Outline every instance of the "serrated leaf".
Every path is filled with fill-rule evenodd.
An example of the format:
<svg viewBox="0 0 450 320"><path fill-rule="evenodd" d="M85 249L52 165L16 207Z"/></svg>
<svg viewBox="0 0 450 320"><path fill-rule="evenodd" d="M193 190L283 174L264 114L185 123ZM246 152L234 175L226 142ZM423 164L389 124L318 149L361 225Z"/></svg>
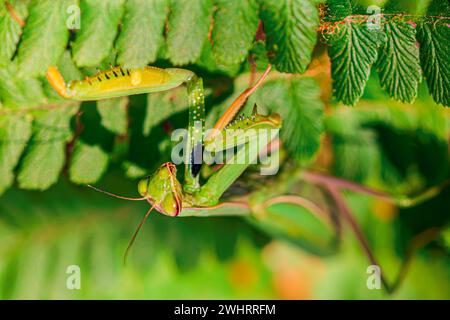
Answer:
<svg viewBox="0 0 450 320"><path fill-rule="evenodd" d="M36 118L33 123L33 135L26 153L23 159L18 175L19 186L24 189L44 190L56 183L65 161L65 144L71 138L70 123L70 119L77 110L77 106L66 106L66 107L47 111Z"/></svg>
<svg viewBox="0 0 450 320"><path fill-rule="evenodd" d="M22 32L22 28L17 21L13 19L13 18L6 9L6 5L0 5L0 44L1 42L0 51L0 66L3 66L9 63L14 54ZM20 19L25 20L28 13L28 11L26 3L22 1L10 1L11 6L14 8L14 11Z"/></svg>
<svg viewBox="0 0 450 320"><path fill-rule="evenodd" d="M67 7L74 3L72 0L63 0L55 2L54 0L35 0L31 2L29 16L26 23L18 53L19 69L21 74L32 76L42 76L47 71L48 67L57 63L67 44L69 33L66 24L66 11Z"/></svg>
<svg viewBox="0 0 450 320"><path fill-rule="evenodd" d="M213 8L211 0L171 0L171 13L169 17L167 43L168 56L175 65L183 65L195 62L200 56L203 45L207 39L208 33L210 27L212 10Z"/></svg>
<svg viewBox="0 0 450 320"><path fill-rule="evenodd" d="M385 29L387 37L387 41L381 47L379 53L379 59L377 65L377 69L379 74L382 87L387 90L388 94L395 99L407 103L413 103L418 94L418 88L422 78L420 64L419 49L415 37L416 31L414 26L406 22L400 21L390 21L385 24Z"/></svg>
<svg viewBox="0 0 450 320"><path fill-rule="evenodd" d="M101 100L97 102L97 109L101 117L101 124L107 129L113 133L120 135L126 134L128 122L127 113L128 98L126 97L113 99Z"/></svg>
<svg viewBox="0 0 450 320"><path fill-rule="evenodd" d="M102 149L99 145L90 145L80 140L77 140L73 152L69 169L70 180L75 183L80 184L96 183L102 176L108 167L109 157L108 153Z"/></svg>
<svg viewBox="0 0 450 320"><path fill-rule="evenodd" d="M212 34L213 48L213 52L216 59L219 64L229 65L233 65L242 63L246 57L252 45L258 25L259 18L258 13L258 6L256 0L238 1L216 0L217 10L214 16L214 26Z"/></svg>
<svg viewBox="0 0 450 320"><path fill-rule="evenodd" d="M168 10L167 9L167 0L127 0L125 7L125 12L123 24L116 46L118 53L118 64L128 68L139 68L155 61L159 47L163 39L163 29Z"/></svg>
<svg viewBox="0 0 450 320"><path fill-rule="evenodd" d="M378 58L378 47L381 42L381 37L379 31L368 29L366 24L347 21L343 24L338 26L335 31L328 39L328 50L332 65L333 91L337 99L347 105L353 105L357 103L362 95L368 79L370 75L370 71L372 66Z"/></svg>
<svg viewBox="0 0 450 320"><path fill-rule="evenodd" d="M283 124L280 133L281 138L289 151L300 163L305 164L309 163L315 156L320 146L320 137L323 131L324 110L324 106L320 99L320 88L314 79L310 78L297 78L273 80L267 83L257 92L257 101L258 105L265 106L271 110L280 114L283 120Z"/></svg>
<svg viewBox="0 0 450 320"><path fill-rule="evenodd" d="M164 120L177 113L187 109L188 107L188 100L187 93L185 88L178 88L178 89L160 93L153 94L149 94L147 98L147 109L145 119L143 125L143 131L144 135L148 135L153 127L160 124Z"/></svg>
<svg viewBox="0 0 450 320"><path fill-rule="evenodd" d="M316 6L315 1L311 0L262 0L261 9L261 14L267 38L267 47L270 55L272 54L271 60L278 70L282 72L297 73L304 73L311 60L313 50L317 41L317 29L319 25L319 18Z"/></svg>
<svg viewBox="0 0 450 320"><path fill-rule="evenodd" d="M112 50L114 41L118 31L118 27L124 8L124 0L81 0L80 3L82 17L80 30L77 32L75 41L72 46L74 60L79 67L93 67L98 65L109 56Z"/></svg>
<svg viewBox="0 0 450 320"><path fill-rule="evenodd" d="M447 21L439 19L432 21L426 21L419 24L418 29L418 37L420 44L420 55L424 77L425 77L431 94L436 102L445 106L450 106L450 63L449 59L450 55L450 28Z"/></svg>
<svg viewBox="0 0 450 320"><path fill-rule="evenodd" d="M18 86L17 79L13 78L15 74L14 71L9 68L0 69L0 99L5 107L18 107L26 105L27 102L21 91Z"/></svg>
<svg viewBox="0 0 450 320"><path fill-rule="evenodd" d="M22 115L1 114L2 111L0 107L0 195L13 184L14 176L13 170L16 166L23 151L31 135L31 117Z"/></svg>

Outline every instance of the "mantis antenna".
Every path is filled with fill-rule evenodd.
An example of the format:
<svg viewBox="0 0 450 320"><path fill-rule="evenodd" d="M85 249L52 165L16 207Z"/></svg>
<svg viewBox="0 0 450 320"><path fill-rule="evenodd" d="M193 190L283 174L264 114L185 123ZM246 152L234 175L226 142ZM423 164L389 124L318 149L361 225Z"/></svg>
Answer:
<svg viewBox="0 0 450 320"><path fill-rule="evenodd" d="M114 194L98 188L91 185L88 185L86 186L96 191L107 195L116 198L131 201L139 201L148 200L148 197L136 198L131 198L118 195Z"/></svg>
<svg viewBox="0 0 450 320"><path fill-rule="evenodd" d="M156 205L156 201L147 212L141 221L136 230L125 251L123 261L124 265L126 265L126 263L127 257L131 248L134 243L137 236L139 232L149 215L155 207Z"/></svg>
<svg viewBox="0 0 450 320"><path fill-rule="evenodd" d="M151 207L141 221L131 239L125 251L123 261L124 265L126 265L127 256L128 256L130 250L133 245L138 234L149 215L152 211L157 205L156 201L155 203L153 203ZM91 188L96 191L100 192L109 196L125 200L134 201L139 201L146 200L151 204L150 200L146 197L138 198L130 198L117 195L103 190L95 187L91 185L86 185L90 188Z"/></svg>

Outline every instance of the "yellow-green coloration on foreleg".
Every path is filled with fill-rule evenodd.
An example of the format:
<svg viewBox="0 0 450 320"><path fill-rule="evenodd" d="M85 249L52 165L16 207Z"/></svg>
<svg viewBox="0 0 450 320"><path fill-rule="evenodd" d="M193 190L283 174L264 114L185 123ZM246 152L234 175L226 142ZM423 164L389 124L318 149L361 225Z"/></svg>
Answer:
<svg viewBox="0 0 450 320"><path fill-rule="evenodd" d="M164 69L149 66L144 68L134 69L125 69L121 67L115 67L105 71L101 71L91 77L87 77L83 80L76 80L66 83L64 79L56 67L50 67L47 72L47 78L49 82L58 93L64 98L79 101L88 101L106 99L144 93L158 92L172 89L190 81L195 75L193 72L183 69L172 68Z"/></svg>

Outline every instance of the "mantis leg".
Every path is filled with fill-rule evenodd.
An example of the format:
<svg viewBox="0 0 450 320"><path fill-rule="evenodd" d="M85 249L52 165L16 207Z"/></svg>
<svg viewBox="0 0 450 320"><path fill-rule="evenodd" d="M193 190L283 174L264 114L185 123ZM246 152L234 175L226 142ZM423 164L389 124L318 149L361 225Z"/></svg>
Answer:
<svg viewBox="0 0 450 320"><path fill-rule="evenodd" d="M74 80L67 83L56 66L51 66L47 71L46 78L58 94L67 99L79 101L92 101L127 96L137 94L159 92L172 89L184 84L189 84L196 77L194 73L188 70L174 68L162 69L148 66L143 68L133 69L127 69L120 67L113 67L108 70L100 71L91 77L87 77L83 80Z"/></svg>
<svg viewBox="0 0 450 320"><path fill-rule="evenodd" d="M199 189L199 175L198 175L202 161L202 148L204 135L205 117L205 106L204 97L203 82L201 78L195 76L186 82L189 102L188 139L185 154L185 174L184 189L188 192L192 193Z"/></svg>

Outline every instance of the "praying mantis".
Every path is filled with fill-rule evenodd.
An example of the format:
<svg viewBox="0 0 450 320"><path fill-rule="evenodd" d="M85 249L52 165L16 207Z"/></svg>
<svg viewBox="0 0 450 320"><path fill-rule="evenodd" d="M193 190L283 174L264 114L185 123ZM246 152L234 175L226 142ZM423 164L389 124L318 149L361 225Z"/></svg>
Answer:
<svg viewBox="0 0 450 320"><path fill-rule="evenodd" d="M252 116L235 118L250 96L263 82L270 72L271 66L269 65L258 80L239 95L218 120L211 133L205 134L205 105L202 79L189 70L173 68L163 69L148 67L137 69L125 69L121 67L113 67L83 80L66 82L56 67L50 67L47 73L47 79L54 89L64 98L77 101L98 100L136 94L157 92L172 89L182 85L187 86L189 113L187 143L184 154L184 179L180 182L177 177L177 168L174 163L168 162L161 165L154 174L139 181L137 189L141 197L133 198L121 196L90 186L98 191L117 198L133 201L147 201L151 206L140 222L128 245L124 255L124 262L139 232L150 213L154 210L171 217L208 216L243 216L262 224L262 229L270 234L277 233L282 239L323 254L333 252L337 246L340 236L340 220L336 214L327 212L310 200L291 193L293 186L302 180L314 185L320 185L331 199L337 212L347 221L372 264L378 265L361 230L353 217L341 194L341 188L367 194L401 206L409 206L430 198L437 194L441 188L432 188L416 199L396 198L381 192L337 178L296 168L283 173L275 184L249 194L234 198L230 201L221 202L222 196L248 168L258 154L253 142L261 138L263 130L279 130L282 126L282 120L279 114L260 115L255 110ZM299 223L292 219L292 215L284 216L270 214L267 209L275 204L289 204L304 208L327 227L329 232L326 239L316 239L321 244L315 246L300 239L303 235L298 229ZM226 162L201 182L200 177L203 168L209 165L196 162L196 154L204 150L223 151L231 140L231 147L245 146L232 155ZM266 147L272 152L277 152L279 141L275 136L266 141ZM384 287L390 292L394 290L395 284L392 288L381 274ZM244 163L236 163L232 160L243 156L251 159Z"/></svg>
<svg viewBox="0 0 450 320"><path fill-rule="evenodd" d="M262 130L279 130L282 125L281 117L276 113L265 115L257 114L256 109L251 117L242 117L232 122L235 117L250 95L259 87L271 70L270 64L258 81L242 93L215 124L213 132L204 138L205 106L202 80L189 70L172 68L164 69L149 67L133 70L116 67L106 71L101 71L92 77L79 81L66 82L56 67L50 67L47 73L47 79L54 89L64 98L78 101L97 100L135 94L156 92L173 89L185 83L188 92L189 106L188 140L185 153L185 166L183 184L177 179L177 168L172 162L163 163L156 172L138 183L138 191L142 198L129 198L116 195L91 186L96 190L121 199L137 201L147 201L151 206L139 225L125 253L125 258L143 224L153 209L170 217L197 215L199 211L206 212L220 208L223 212L224 207L241 207L241 203L219 203L221 197L255 159L258 155L254 146ZM204 149L212 148L214 152L223 151L223 148L238 147L244 145L251 147L242 148L215 172L201 186L199 175L201 164L194 161L197 153ZM236 158L243 157L253 157L244 163L234 163ZM239 139L243 134L247 139ZM200 122L200 128L196 126Z"/></svg>

